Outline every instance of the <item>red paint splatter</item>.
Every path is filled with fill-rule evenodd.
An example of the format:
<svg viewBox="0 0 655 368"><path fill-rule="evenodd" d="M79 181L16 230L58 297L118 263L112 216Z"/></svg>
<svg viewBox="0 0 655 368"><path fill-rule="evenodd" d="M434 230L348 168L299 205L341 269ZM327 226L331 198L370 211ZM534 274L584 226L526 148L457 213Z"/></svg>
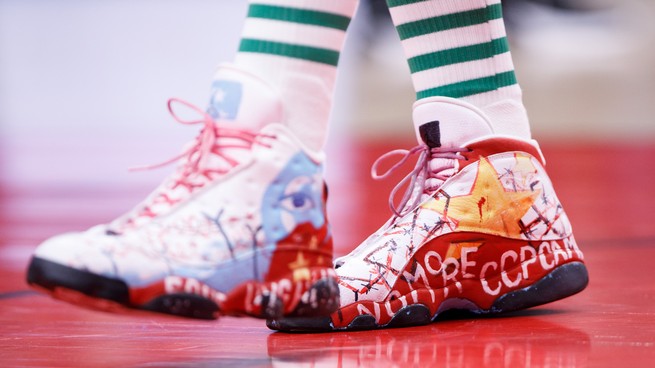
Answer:
<svg viewBox="0 0 655 368"><path fill-rule="evenodd" d="M483 197L477 203L479 211L479 217L482 218L482 206L486 203L486 199L487 198Z"/></svg>

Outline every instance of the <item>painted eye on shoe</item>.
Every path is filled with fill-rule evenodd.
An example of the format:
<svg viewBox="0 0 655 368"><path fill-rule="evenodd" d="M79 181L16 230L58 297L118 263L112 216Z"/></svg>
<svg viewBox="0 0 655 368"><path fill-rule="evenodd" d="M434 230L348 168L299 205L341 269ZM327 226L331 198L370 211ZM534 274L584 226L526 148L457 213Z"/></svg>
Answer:
<svg viewBox="0 0 655 368"><path fill-rule="evenodd" d="M291 212L304 211L314 208L314 201L310 196L305 193L301 192L296 192L285 196L281 198L280 204L282 208L286 210Z"/></svg>

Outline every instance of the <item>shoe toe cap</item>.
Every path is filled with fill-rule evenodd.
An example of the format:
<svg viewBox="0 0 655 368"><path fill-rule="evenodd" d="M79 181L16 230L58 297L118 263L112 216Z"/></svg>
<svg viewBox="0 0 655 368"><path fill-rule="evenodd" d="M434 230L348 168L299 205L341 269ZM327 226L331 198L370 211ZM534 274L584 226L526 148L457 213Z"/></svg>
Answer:
<svg viewBox="0 0 655 368"><path fill-rule="evenodd" d="M84 233L69 233L56 236L49 239L42 243L34 252L34 257L57 263L62 265L103 275L112 276L115 274L115 270L114 263L105 250L105 244L91 239Z"/></svg>

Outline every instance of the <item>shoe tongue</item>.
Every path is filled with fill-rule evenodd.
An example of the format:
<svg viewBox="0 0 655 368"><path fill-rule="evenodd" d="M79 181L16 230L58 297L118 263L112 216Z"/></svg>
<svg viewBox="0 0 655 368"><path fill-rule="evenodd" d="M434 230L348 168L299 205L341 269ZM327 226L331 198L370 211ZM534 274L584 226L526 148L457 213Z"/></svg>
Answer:
<svg viewBox="0 0 655 368"><path fill-rule="evenodd" d="M209 106L206 111L216 121L227 125L233 122L236 129L245 129L256 133L269 124L283 121L283 108L277 92L265 82L254 75L230 65L221 65L213 80ZM166 214L178 203L184 203L191 194L213 181L201 171L188 175L183 175L187 170L187 161L199 158L188 156L181 159L176 173L159 187L143 202L133 210L110 224L105 231L119 233L151 220L155 217ZM221 155L204 153L201 169L227 172L234 167L232 162L245 162L252 155L250 149L244 149L244 140L229 136L219 136L216 144L221 150ZM196 145L198 141L191 141L184 151ZM182 177L185 185L180 185Z"/></svg>
<svg viewBox="0 0 655 368"><path fill-rule="evenodd" d="M217 122L224 126L230 126L234 123L234 128L247 130L253 133L258 133L266 125L283 122L284 114L283 106L277 91L265 81L252 73L229 64L224 64L219 67L212 81L212 89L207 113ZM227 135L220 135L220 130L215 146L220 147L221 155L209 155L204 158L205 167L210 169L223 170L230 170L232 165L227 162L224 155L234 162L245 162L251 155L251 150L242 148L245 142L238 138Z"/></svg>
<svg viewBox="0 0 655 368"><path fill-rule="evenodd" d="M278 94L273 88L260 78L246 71L225 63L220 67L213 79L210 100L207 113L219 122L234 121L241 128L257 132L265 125L276 122L283 122L283 107Z"/></svg>
<svg viewBox="0 0 655 368"><path fill-rule="evenodd" d="M461 100L442 97L435 97L419 100L414 104L413 117L417 138L420 143L424 143L431 148L440 147L462 147L468 142L475 139L494 134L491 124L481 111L474 106Z"/></svg>

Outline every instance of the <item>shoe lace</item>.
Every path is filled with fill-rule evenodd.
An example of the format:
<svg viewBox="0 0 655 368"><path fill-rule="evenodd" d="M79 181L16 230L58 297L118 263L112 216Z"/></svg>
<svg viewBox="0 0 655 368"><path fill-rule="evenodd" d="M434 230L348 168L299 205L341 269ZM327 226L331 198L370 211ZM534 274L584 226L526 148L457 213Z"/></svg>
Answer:
<svg viewBox="0 0 655 368"><path fill-rule="evenodd" d="M177 98L170 98L167 104L168 109L175 121L184 125L193 125L202 124L203 126L199 134L191 144L181 153L161 163L136 167L129 169L133 171L149 170L162 167L183 160L182 164L170 178L136 209L116 221L119 228L132 223L139 217L156 217L160 211L153 210L153 205L165 203L169 207L185 199L171 195L171 191L178 191L181 187L188 195L208 182L227 173L239 164L240 160L233 156L234 149L248 150L256 143L266 146L260 139L266 135L239 128L233 128L214 120L209 114L198 107L184 100ZM182 118L175 108L179 105L184 106L200 117L197 119L188 119ZM210 165L209 161L215 157L219 158L220 165L216 163Z"/></svg>
<svg viewBox="0 0 655 368"><path fill-rule="evenodd" d="M424 144L420 144L409 150L399 149L388 152L379 157L371 167L371 175L374 180L382 180L386 179L414 155L419 154L415 166L392 190L389 197L389 207L396 217L403 217L417 206L423 194L431 195L450 177L454 174L455 160L467 159L461 153L469 150L465 148L438 147L432 148ZM382 174L377 173L380 163L394 156L400 156L400 159ZM394 203L397 194L405 185L407 187L397 207Z"/></svg>
<svg viewBox="0 0 655 368"><path fill-rule="evenodd" d="M191 174L199 173L211 180L212 174L223 174L240 163L225 153L225 148L238 148L249 149L259 135L244 129L238 129L222 126L207 113L198 107L184 100L172 97L168 102L168 109L174 119L180 124L187 125L203 124L204 126L192 145L181 153L161 163L136 167L129 170L135 171L156 169L173 163L184 157L188 158L186 162L182 167L181 174L177 184L184 185ZM174 107L176 103L183 105L200 114L203 118L194 120L185 120L177 114ZM223 159L231 167L219 169L211 169L205 164L211 153ZM234 138L241 141L240 143L233 142L229 144L219 142L218 137L225 138Z"/></svg>

